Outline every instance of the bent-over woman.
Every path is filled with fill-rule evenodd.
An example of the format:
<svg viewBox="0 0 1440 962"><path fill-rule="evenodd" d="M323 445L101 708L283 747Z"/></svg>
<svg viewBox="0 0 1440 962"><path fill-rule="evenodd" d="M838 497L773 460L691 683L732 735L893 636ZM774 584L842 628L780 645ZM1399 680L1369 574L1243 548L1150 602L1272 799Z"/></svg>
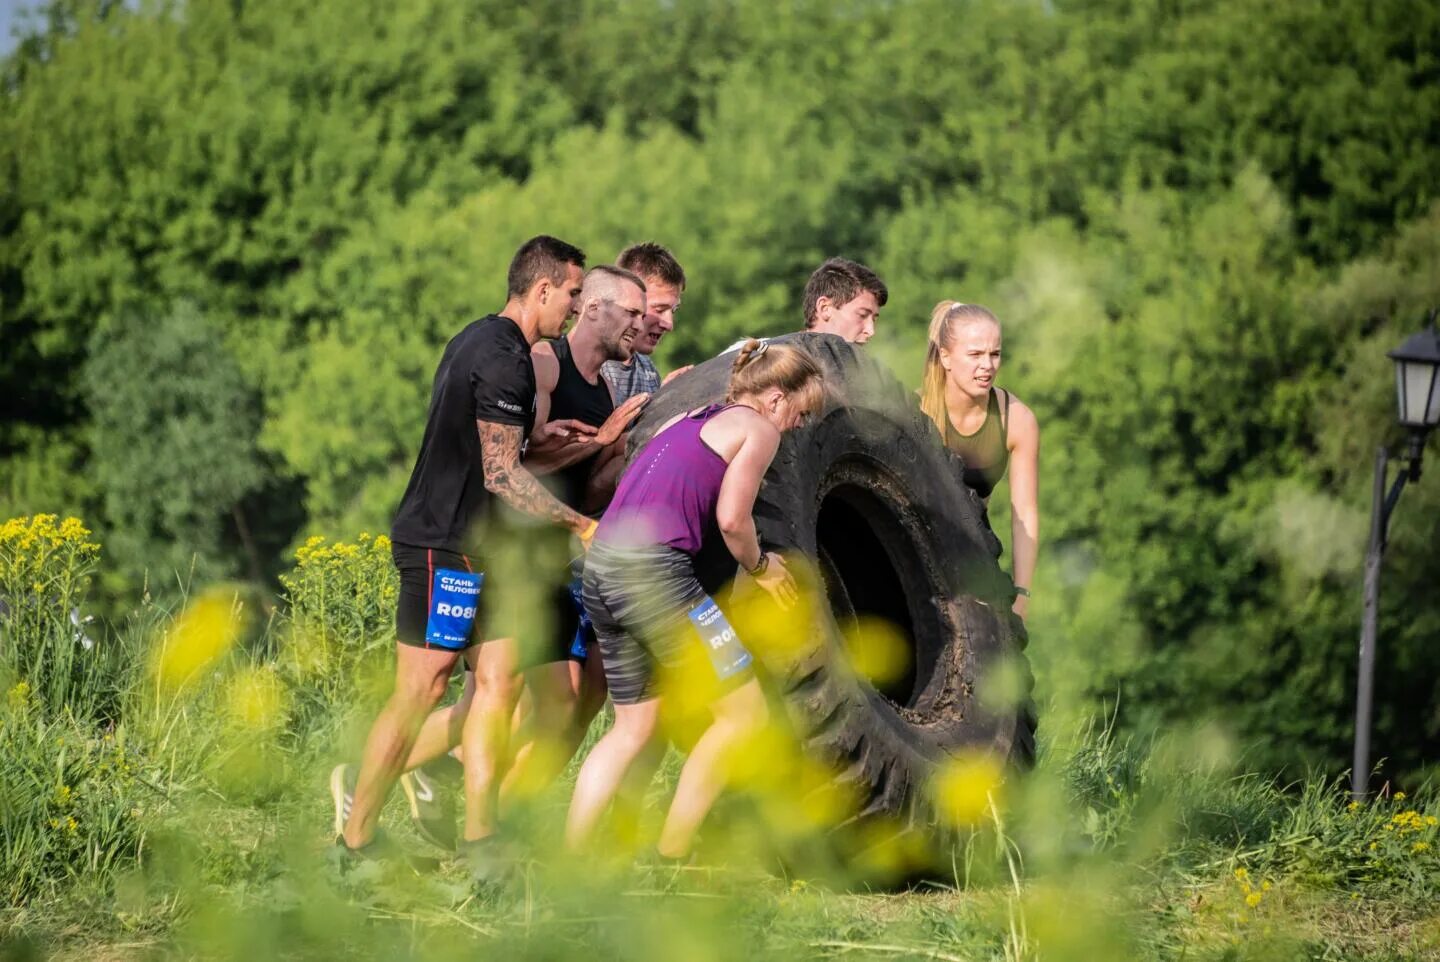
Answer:
<svg viewBox="0 0 1440 962"><path fill-rule="evenodd" d="M995 316L984 307L947 300L938 303L932 314L921 398L922 411L934 421L946 446L963 457L965 482L985 501L1008 470L1012 526L1013 579L1018 593L1014 610L1022 619L1026 617L1038 546L1039 528L1038 491L1039 426L1033 411L1011 393L994 385L1001 362L1001 328Z"/></svg>
<svg viewBox="0 0 1440 962"><path fill-rule="evenodd" d="M712 718L687 757L656 848L663 859L687 857L699 827L725 784L727 756L768 721L766 703L751 666L751 656L695 574L695 557L714 539L720 539L742 569L783 606L795 602L797 589L778 554L762 552L752 515L757 492L784 432L801 424L822 404L823 388L819 366L800 349L751 339L740 349L731 375L726 402L681 414L661 428L626 470L586 559L582 596L594 626L615 711L615 723L594 747L580 770L567 821L567 842L573 849L585 845L612 799L626 786L643 788L653 773L661 706L683 685L686 699L708 701Z"/></svg>

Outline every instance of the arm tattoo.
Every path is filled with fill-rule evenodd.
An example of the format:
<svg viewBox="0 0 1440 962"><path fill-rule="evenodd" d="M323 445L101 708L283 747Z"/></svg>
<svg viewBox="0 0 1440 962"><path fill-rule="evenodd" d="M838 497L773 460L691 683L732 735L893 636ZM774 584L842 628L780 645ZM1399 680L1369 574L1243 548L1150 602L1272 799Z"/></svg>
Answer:
<svg viewBox="0 0 1440 962"><path fill-rule="evenodd" d="M577 530L587 526L588 520L558 500L537 481L534 475L519 463L523 433L521 426L498 424L477 420L485 485L488 490L502 498L518 511Z"/></svg>

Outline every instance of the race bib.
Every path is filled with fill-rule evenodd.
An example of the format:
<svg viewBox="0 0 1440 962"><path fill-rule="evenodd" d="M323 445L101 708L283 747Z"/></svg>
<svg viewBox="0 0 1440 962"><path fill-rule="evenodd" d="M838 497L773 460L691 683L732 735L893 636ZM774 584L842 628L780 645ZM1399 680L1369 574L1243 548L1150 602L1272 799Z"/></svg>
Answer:
<svg viewBox="0 0 1440 962"><path fill-rule="evenodd" d="M688 617L696 629L711 661L718 679L725 680L749 666L753 658L741 643L736 632L716 603L707 596L698 605L688 612Z"/></svg>
<svg viewBox="0 0 1440 962"><path fill-rule="evenodd" d="M427 644L449 649L458 650L469 646L471 630L477 612L478 600L484 577L483 573L438 569L434 575L426 633Z"/></svg>

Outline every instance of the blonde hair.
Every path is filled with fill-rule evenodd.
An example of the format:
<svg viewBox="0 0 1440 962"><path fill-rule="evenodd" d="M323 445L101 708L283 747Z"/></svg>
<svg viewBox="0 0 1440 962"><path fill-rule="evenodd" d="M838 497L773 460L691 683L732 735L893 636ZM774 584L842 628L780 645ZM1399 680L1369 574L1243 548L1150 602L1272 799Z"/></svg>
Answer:
<svg viewBox="0 0 1440 962"><path fill-rule="evenodd" d="M956 331L967 323L975 321L987 321L999 326L999 321L992 312L982 306L943 299L933 309L930 321L926 359L920 395L921 410L934 422L942 437L945 437L949 416L945 401L946 371L942 363L941 352L951 350Z"/></svg>
<svg viewBox="0 0 1440 962"><path fill-rule="evenodd" d="M733 366L725 401L732 403L741 396L758 394L777 388L801 404L807 412L817 412L824 403L824 388L823 375L817 363L805 352L795 347L752 338L742 345Z"/></svg>

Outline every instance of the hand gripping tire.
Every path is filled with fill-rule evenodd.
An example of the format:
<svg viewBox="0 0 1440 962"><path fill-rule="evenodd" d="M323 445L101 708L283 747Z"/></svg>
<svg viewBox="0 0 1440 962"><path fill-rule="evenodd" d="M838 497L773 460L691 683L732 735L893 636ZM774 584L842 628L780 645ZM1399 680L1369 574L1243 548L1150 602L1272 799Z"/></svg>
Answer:
<svg viewBox="0 0 1440 962"><path fill-rule="evenodd" d="M960 459L944 448L932 423L920 413L914 397L883 369L836 335L801 333L772 340L803 348L822 366L831 400L809 426L786 433L757 498L754 514L763 547L810 557L821 573L830 610L817 619L799 656L776 665L759 653L807 755L833 768L860 800L856 818L886 817L916 828L933 820L925 799L928 778L945 759L975 751L989 752L1018 768L1033 764L1035 723L1024 626L1012 612L1014 585L998 565L1000 546L985 517L984 505L961 480ZM661 390L630 434L631 457L658 427L678 413L723 400L735 354L729 353L699 365ZM873 684L853 671L845 652L842 628L859 616L881 617L898 628L910 649L910 665L904 676ZM723 550L701 561L701 580L713 591L735 574L735 563ZM995 686L1007 689L1003 698L985 698Z"/></svg>

